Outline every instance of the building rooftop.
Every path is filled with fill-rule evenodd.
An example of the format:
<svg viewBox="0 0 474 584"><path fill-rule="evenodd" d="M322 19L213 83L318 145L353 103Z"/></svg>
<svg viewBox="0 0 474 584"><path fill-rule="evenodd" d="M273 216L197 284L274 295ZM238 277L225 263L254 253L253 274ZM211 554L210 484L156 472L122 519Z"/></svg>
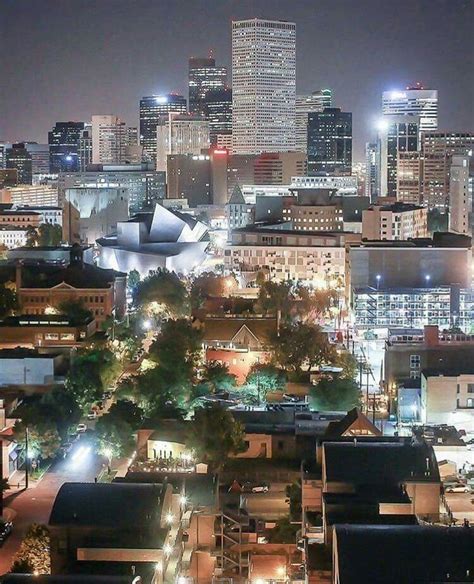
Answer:
<svg viewBox="0 0 474 584"><path fill-rule="evenodd" d="M24 314L26 315L10 316L0 320L0 327L34 327L38 326L61 327L74 327L88 324L94 320L93 316L90 316L82 320L82 321L59 314L51 315L44 314L36 315Z"/></svg>
<svg viewBox="0 0 474 584"><path fill-rule="evenodd" d="M2 578L2 584L89 584L133 584L137 581L135 576L112 576L84 574L85 575L47 575L25 574L8 574Z"/></svg>
<svg viewBox="0 0 474 584"><path fill-rule="evenodd" d="M271 317L205 317L203 321L203 340L208 342L212 341L231 342L235 339L236 335L243 329L247 329L249 334L253 336L258 342L265 342L269 340L271 335L277 331L277 317Z"/></svg>
<svg viewBox="0 0 474 584"><path fill-rule="evenodd" d="M440 480L438 466L432 447L422 441L381 442L367 441L356 438L349 442L324 442L323 447L327 482L338 482L362 485L399 485L404 482L412 480L432 482Z"/></svg>
<svg viewBox="0 0 474 584"><path fill-rule="evenodd" d="M25 348L21 347L10 349L0 349L0 359L21 359L28 358L49 359L53 359L59 355L57 354L45 353L41 353L34 349Z"/></svg>
<svg viewBox="0 0 474 584"><path fill-rule="evenodd" d="M425 378L432 377L457 377L461 375L474 375L474 364L470 363L472 364L467 364L463 367L451 368L448 367L444 368L423 369L421 373ZM474 359L474 347L471 352L473 352L472 356Z"/></svg>
<svg viewBox="0 0 474 584"><path fill-rule="evenodd" d="M56 497L50 516L49 525L54 526L71 526L122 529L131 529L135 526L146 526L154 521L158 527L160 520L163 490L163 485L151 484L83 483L73 483L69 482L62 485Z"/></svg>
<svg viewBox="0 0 474 584"><path fill-rule="evenodd" d="M354 429L354 433L356 433L358 429L363 429L375 436L379 436L382 434L378 428L361 412L359 408L354 408L349 411L345 417L340 420L330 422L327 428L325 436L329 437L334 436L332 437L342 436L353 427Z"/></svg>
<svg viewBox="0 0 474 584"><path fill-rule="evenodd" d="M474 528L391 525L378 526L347 525L335 525L335 562L340 584L358 584L362 582L401 584L412 582L421 583L472 582L474 573Z"/></svg>
<svg viewBox="0 0 474 584"><path fill-rule="evenodd" d="M471 249L471 239L469 236L447 232L435 232L432 238L411 238L407 240L362 240L360 248L369 247L390 248L430 248L434 247L447 248L462 248ZM351 249L358 249L356 247Z"/></svg>

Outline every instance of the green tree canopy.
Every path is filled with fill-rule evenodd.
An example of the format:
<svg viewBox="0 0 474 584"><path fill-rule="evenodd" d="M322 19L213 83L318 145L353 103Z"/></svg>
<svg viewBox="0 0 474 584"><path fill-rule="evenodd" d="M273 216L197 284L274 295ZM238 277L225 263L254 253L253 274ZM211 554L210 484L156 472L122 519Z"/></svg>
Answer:
<svg viewBox="0 0 474 584"><path fill-rule="evenodd" d="M165 270L159 269L155 272L153 272L137 284L134 290L133 296L134 304L139 307L148 306L152 303L156 303L162 306L169 315L174 316L183 316L189 313L189 301L187 289L176 273Z"/></svg>
<svg viewBox="0 0 474 584"><path fill-rule="evenodd" d="M37 245L44 246L57 246L61 243L62 237L62 228L59 224L43 223L39 226L36 241Z"/></svg>
<svg viewBox="0 0 474 584"><path fill-rule="evenodd" d="M252 366L246 378L245 386L258 393L257 397L261 400L264 400L269 392L274 392L284 390L286 383L286 376L284 371L269 363L257 363Z"/></svg>
<svg viewBox="0 0 474 584"><path fill-rule="evenodd" d="M131 425L121 417L107 413L99 418L96 423L95 430L96 439L98 444L99 450L103 454L108 453L112 457L117 457L129 455L133 449L135 442L133 436L133 429Z"/></svg>
<svg viewBox="0 0 474 584"><path fill-rule="evenodd" d="M322 378L310 391L310 402L312 409L320 411L348 411L360 405L361 397L358 385L353 379L346 378L339 376L335 376L331 378L327 377Z"/></svg>
<svg viewBox="0 0 474 584"><path fill-rule="evenodd" d="M28 225L26 229L25 236L26 234L26 246L29 247L34 247L38 245L38 232L37 228L31 225Z"/></svg>
<svg viewBox="0 0 474 584"><path fill-rule="evenodd" d="M203 366L202 381L209 384L211 388L211 393L215 393L219 391L229 391L235 388L236 384L236 376L230 373L227 364L220 363L216 361L210 361Z"/></svg>
<svg viewBox="0 0 474 584"><path fill-rule="evenodd" d="M16 292L3 284L0 284L0 319L10 315L17 307L17 297Z"/></svg>
<svg viewBox="0 0 474 584"><path fill-rule="evenodd" d="M82 299L73 300L75 299L68 299L70 300L65 300L58 304L57 308L60 313L65 315L74 322L80 323L93 316L92 312L86 307Z"/></svg>
<svg viewBox="0 0 474 584"><path fill-rule="evenodd" d="M245 433L242 425L234 419L230 411L217 404L211 404L196 410L189 426L187 438L187 446L195 453L197 461L207 463L212 470L219 470L225 462L230 454L235 454L245 451L244 437Z"/></svg>
<svg viewBox="0 0 474 584"><path fill-rule="evenodd" d="M128 273L127 284L127 285L133 296L133 292L140 282L141 279L140 274L137 270L133 269Z"/></svg>
<svg viewBox="0 0 474 584"><path fill-rule="evenodd" d="M269 313L276 314L279 310L283 319L287 318L293 305L293 297L292 292L293 284L288 282L284 282L262 281L260 288L256 308L258 312Z"/></svg>
<svg viewBox="0 0 474 584"><path fill-rule="evenodd" d="M227 276L206 272L195 278L192 282L190 296L192 308L199 308L208 297L218 297L227 296L232 289L237 287L237 280L232 276Z"/></svg>
<svg viewBox="0 0 474 584"><path fill-rule="evenodd" d="M275 365L287 371L297 372L301 372L305 366L308 372L314 367L326 363L331 363L335 357L334 349L330 344L326 335L319 326L313 326L302 323L282 325L278 334L271 335L270 344L270 350L272 354L272 359Z"/></svg>
<svg viewBox="0 0 474 584"><path fill-rule="evenodd" d="M27 531L18 551L15 556L11 572L16 573L47 574L51 574L50 547L50 537L48 528L44 525L32 524Z"/></svg>

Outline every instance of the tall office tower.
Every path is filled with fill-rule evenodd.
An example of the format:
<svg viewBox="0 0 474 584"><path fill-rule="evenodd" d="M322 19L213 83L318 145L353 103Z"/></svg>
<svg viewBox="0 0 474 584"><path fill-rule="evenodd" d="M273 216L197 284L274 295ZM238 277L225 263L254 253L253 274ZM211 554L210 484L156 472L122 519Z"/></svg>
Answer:
<svg viewBox="0 0 474 584"><path fill-rule="evenodd" d="M420 151L413 151L409 152L399 152L398 157L397 180L397 190L396 195L397 201L409 204L420 205L422 201L422 159Z"/></svg>
<svg viewBox="0 0 474 584"><path fill-rule="evenodd" d="M452 156L463 156L474 150L474 134L470 133L440 132L422 132L421 150L423 162L422 198L424 204L431 208L438 208L442 210L449 206L449 174Z"/></svg>
<svg viewBox="0 0 474 584"><path fill-rule="evenodd" d="M414 87L409 87L404 91L389 91L383 92L382 103L382 111L384 115L402 115L419 116L420 120L419 132L437 130L438 124L438 91L425 88L419 84Z"/></svg>
<svg viewBox="0 0 474 584"><path fill-rule="evenodd" d="M366 157L366 168L365 191L365 195L369 198L371 202L374 202L379 195L380 187L380 141L370 143L366 143L366 147L365 151Z"/></svg>
<svg viewBox="0 0 474 584"><path fill-rule="evenodd" d="M161 116L167 117L169 113L187 113L187 105L186 98L181 95L173 94L143 97L140 101L140 113L139 111L140 124L139 128L140 132L140 143L143 147L145 155L152 161L156 163L156 146L157 126Z"/></svg>
<svg viewBox="0 0 474 584"><path fill-rule="evenodd" d="M252 19L232 22L232 89L233 93L232 132L232 151L237 154L257 154L263 152L295 151L295 110L296 88L296 24L289 22Z"/></svg>
<svg viewBox="0 0 474 584"><path fill-rule="evenodd" d="M189 59L188 85L189 83L189 113L205 116L208 92L225 89L227 82L227 67L216 67L215 59L211 57L207 58L195 58L193 57Z"/></svg>
<svg viewBox="0 0 474 584"><path fill-rule="evenodd" d="M31 185L33 176L32 167L32 155L28 150L25 143L16 143L6 150L6 169L17 169L18 173L18 184L27 184Z"/></svg>
<svg viewBox="0 0 474 584"><path fill-rule="evenodd" d="M84 122L75 122L69 121L67 122L57 122L53 128L48 134L48 140L50 152L50 172L56 174L60 172L74 172L79 170L78 143L85 126Z"/></svg>
<svg viewBox="0 0 474 584"><path fill-rule="evenodd" d="M342 112L340 108L325 108L323 112L309 113L308 118L308 174L313 175L319 174L336 175L351 175L352 167L352 112Z"/></svg>
<svg viewBox="0 0 474 584"><path fill-rule="evenodd" d="M416 116L401 115L403 116L389 116L385 119L380 138L381 144L381 196L397 197L397 176L398 158L400 153L418 151L419 139L419 130L420 118Z"/></svg>
<svg viewBox="0 0 474 584"><path fill-rule="evenodd" d="M92 128L91 124L85 124L84 128L81 132L80 137L78 143L78 147L79 169L82 172L86 171L87 167L92 164Z"/></svg>
<svg viewBox="0 0 474 584"><path fill-rule="evenodd" d="M449 198L450 203L449 218L449 231L460 234L472 236L473 222L473 194L470 188L470 175L474 169L472 156L453 156L450 169L450 175Z"/></svg>
<svg viewBox="0 0 474 584"><path fill-rule="evenodd" d="M11 148L13 144L6 142L0 142L0 169L5 169L6 167L6 153L7 149Z"/></svg>
<svg viewBox="0 0 474 584"><path fill-rule="evenodd" d="M50 170L50 165L49 144L39 144L35 142L26 142L24 143L26 150L31 154L32 168L32 175L44 175L49 174Z"/></svg>
<svg viewBox="0 0 474 584"><path fill-rule="evenodd" d="M201 116L183 114L168 114L167 118L162 117L157 126L156 140L157 144L156 157L156 169L159 171L166 171L167 165L167 156L171 154L189 154L200 155L203 149L208 149L210 144L209 139L209 121Z"/></svg>
<svg viewBox="0 0 474 584"><path fill-rule="evenodd" d="M321 89L323 90L316 91L308 95L300 95L296 97L296 150L302 152L307 152L307 142L308 116L310 113L321 112L326 108L332 107L332 89Z"/></svg>
<svg viewBox="0 0 474 584"><path fill-rule="evenodd" d="M232 90L228 88L218 90L214 90L207 93L205 108L205 114L209 121L210 142L212 146L216 146L220 143L222 143L223 137L227 136L231 137L232 133Z"/></svg>
<svg viewBox="0 0 474 584"><path fill-rule="evenodd" d="M92 115L92 164L120 164L125 162L126 156L126 149L128 145L128 129L125 123L118 117L114 115Z"/></svg>

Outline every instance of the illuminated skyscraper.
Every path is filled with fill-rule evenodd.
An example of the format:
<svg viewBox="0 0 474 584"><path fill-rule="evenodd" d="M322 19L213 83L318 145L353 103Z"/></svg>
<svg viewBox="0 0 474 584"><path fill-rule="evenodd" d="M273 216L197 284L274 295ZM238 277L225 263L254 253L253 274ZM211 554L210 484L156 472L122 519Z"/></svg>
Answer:
<svg viewBox="0 0 474 584"><path fill-rule="evenodd" d="M313 175L317 174L340 175L351 175L352 169L352 112L342 112L340 108L326 108L323 112L311 113L308 116L308 174Z"/></svg>
<svg viewBox="0 0 474 584"><path fill-rule="evenodd" d="M207 97L210 92L222 90L226 87L227 81L227 67L216 67L215 58L189 58L189 71L188 75L189 91L189 112L193 114L202 115L207 115L206 111Z"/></svg>
<svg viewBox="0 0 474 584"><path fill-rule="evenodd" d="M257 154L263 152L295 151L295 109L296 87L296 24L289 22L252 19L232 22L232 81L233 101L232 142L233 152L237 154Z"/></svg>
<svg viewBox="0 0 474 584"><path fill-rule="evenodd" d="M187 105L186 98L181 95L171 94L150 96L144 97L140 100L140 110L139 114L140 120L140 143L143 147L145 153L150 160L156 162L156 147L157 126L162 116L167 117L169 113L187 113Z"/></svg>
<svg viewBox="0 0 474 584"><path fill-rule="evenodd" d="M416 87L409 87L404 91L389 91L383 92L382 103L382 111L384 115L402 115L419 116L420 120L419 132L437 130L438 124L438 90L424 89L419 83Z"/></svg>
<svg viewBox="0 0 474 584"><path fill-rule="evenodd" d="M205 115L209 119L210 141L212 146L216 146L225 136L231 137L232 131L232 91L229 87L224 89L216 90L209 92L206 97Z"/></svg>
<svg viewBox="0 0 474 584"><path fill-rule="evenodd" d="M189 154L200 155L202 150L208 149L210 144L209 137L209 124L208 120L201 116L190 115L186 114L168 114L167 118L161 117L157 126L156 139L157 143L156 160L156 169L160 171L166 171L167 167L167 156L173 154Z"/></svg>
<svg viewBox="0 0 474 584"><path fill-rule="evenodd" d="M125 162L129 134L127 126L121 119L114 115L92 115L92 164L120 164Z"/></svg>
<svg viewBox="0 0 474 584"><path fill-rule="evenodd" d="M326 108L330 108L332 105L332 93L331 89L325 89L316 91L308 95L300 95L296 97L296 151L307 152L307 141L308 119L308 113L321 112Z"/></svg>
<svg viewBox="0 0 474 584"><path fill-rule="evenodd" d="M78 153L78 145L85 126L84 122L75 122L70 121L66 122L57 122L53 128L48 134L48 138L50 159L50 173L69 172L77 172L80 168L80 163Z"/></svg>

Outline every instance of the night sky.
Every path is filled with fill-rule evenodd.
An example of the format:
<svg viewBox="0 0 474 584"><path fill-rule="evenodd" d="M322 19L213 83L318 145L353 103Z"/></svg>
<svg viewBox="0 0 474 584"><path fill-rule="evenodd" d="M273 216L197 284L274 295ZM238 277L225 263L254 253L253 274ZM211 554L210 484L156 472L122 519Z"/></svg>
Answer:
<svg viewBox="0 0 474 584"><path fill-rule="evenodd" d="M289 20L297 23L297 91L306 93L323 87L332 87L336 105L354 113L355 160L363 160L364 142L371 138L373 127L380 112L382 90L402 88L416 80L439 90L440 108L439 128L445 130L474 130L474 52L472 38L474 19L474 1L468 0L228 0L0 0L0 107L0 140L26 140L47 141L47 132L55 121L88 120L92 114L116 114L132 125L138 124L138 100L143 95L173 91L187 93L187 60L189 56L205 56L212 47L218 64L231 65L231 20L255 17Z"/></svg>

